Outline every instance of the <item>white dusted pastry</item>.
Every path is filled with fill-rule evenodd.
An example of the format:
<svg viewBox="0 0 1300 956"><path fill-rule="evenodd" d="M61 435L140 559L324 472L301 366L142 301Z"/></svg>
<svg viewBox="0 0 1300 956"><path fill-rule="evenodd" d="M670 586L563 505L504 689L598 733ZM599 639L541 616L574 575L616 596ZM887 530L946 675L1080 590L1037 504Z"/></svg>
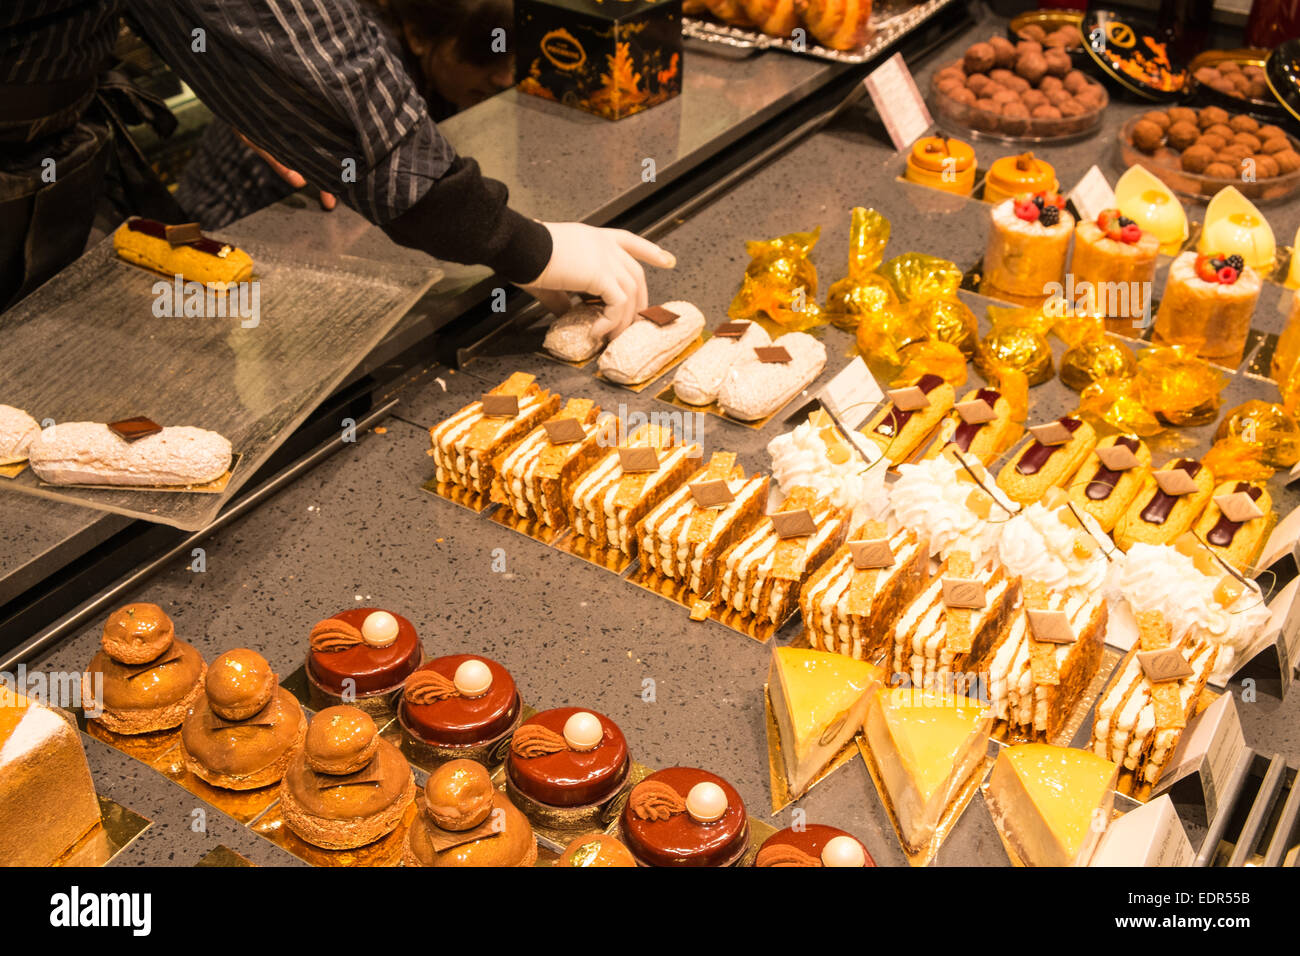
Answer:
<svg viewBox="0 0 1300 956"><path fill-rule="evenodd" d="M757 322L747 322L745 331L739 336L727 337L714 335L679 366L673 380L674 393L679 400L694 405L708 405L715 401L720 387L728 371L735 362L747 355L752 348L770 345L771 339L767 332Z"/></svg>
<svg viewBox="0 0 1300 956"><path fill-rule="evenodd" d="M29 464L39 479L52 484L89 484L135 486L193 485L214 481L226 472L231 462L231 443L218 433L191 426L171 426L133 442L126 441L102 423L69 422L57 424L43 430L29 447Z"/></svg>
<svg viewBox="0 0 1300 956"><path fill-rule="evenodd" d="M13 406L0 404L0 465L12 464L24 461L28 458L28 448L41 430L38 422L26 412Z"/></svg>
<svg viewBox="0 0 1300 956"><path fill-rule="evenodd" d="M593 324L604 315L602 303L581 303L566 312L549 326L542 346L549 352L564 361L581 362L593 357L603 345L603 339L591 333Z"/></svg>
<svg viewBox="0 0 1300 956"><path fill-rule="evenodd" d="M607 346L599 361L598 370L609 380L620 384L633 385L648 381L657 375L702 333L705 323L704 315L691 303L675 301L664 303L661 307L677 315L673 321L662 325L640 316Z"/></svg>
<svg viewBox="0 0 1300 956"><path fill-rule="evenodd" d="M786 363L762 362L753 350L732 365L720 387L717 402L725 413L743 421L755 421L774 413L801 391L819 375L826 363L826 347L812 336L802 332L789 332L772 341L772 346L784 347L792 360Z"/></svg>

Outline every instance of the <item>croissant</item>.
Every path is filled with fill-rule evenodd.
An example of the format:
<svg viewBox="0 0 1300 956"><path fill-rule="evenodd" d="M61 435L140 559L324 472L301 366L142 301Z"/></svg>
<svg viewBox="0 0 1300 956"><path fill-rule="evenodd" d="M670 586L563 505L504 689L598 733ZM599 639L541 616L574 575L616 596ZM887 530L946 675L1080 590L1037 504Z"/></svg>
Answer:
<svg viewBox="0 0 1300 956"><path fill-rule="evenodd" d="M764 34L777 37L789 37L799 24L799 15L796 9L796 0L739 0L745 12Z"/></svg>
<svg viewBox="0 0 1300 956"><path fill-rule="evenodd" d="M817 41L828 48L839 50L854 50L864 46L869 36L869 25L872 9L872 0L796 0L804 23Z"/></svg>
<svg viewBox="0 0 1300 956"><path fill-rule="evenodd" d="M710 12L718 19L729 25L741 27L753 26L752 22L745 12L739 0L704 0L705 4Z"/></svg>

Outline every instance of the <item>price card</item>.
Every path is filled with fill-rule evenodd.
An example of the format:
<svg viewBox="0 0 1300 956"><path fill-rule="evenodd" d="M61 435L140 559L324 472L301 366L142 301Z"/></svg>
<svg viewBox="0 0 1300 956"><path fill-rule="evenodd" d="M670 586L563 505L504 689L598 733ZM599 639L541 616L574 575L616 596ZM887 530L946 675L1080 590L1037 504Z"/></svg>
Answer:
<svg viewBox="0 0 1300 956"><path fill-rule="evenodd" d="M1079 214L1081 221L1095 221L1100 213L1107 209L1115 208L1117 204L1116 196L1110 184L1098 166L1093 165L1075 186L1069 197Z"/></svg>
<svg viewBox="0 0 1300 956"><path fill-rule="evenodd" d="M817 397L846 428L852 430L861 424L883 399L883 393L861 356L857 356L823 388Z"/></svg>
<svg viewBox="0 0 1300 956"><path fill-rule="evenodd" d="M933 120L911 73L900 53L896 54L867 76L863 82L897 150L903 151L933 126Z"/></svg>
<svg viewBox="0 0 1300 956"><path fill-rule="evenodd" d="M1194 864L1194 853L1185 830L1169 795L1165 794L1126 813L1108 827L1099 848L1088 865L1096 867L1185 867Z"/></svg>
<svg viewBox="0 0 1300 956"><path fill-rule="evenodd" d="M1193 774L1199 774L1206 807L1207 819L1213 818L1217 809L1219 789L1226 785L1246 745L1234 699L1230 693L1225 693L1191 721L1183 733L1166 771L1155 788L1155 792L1165 792L1177 782Z"/></svg>

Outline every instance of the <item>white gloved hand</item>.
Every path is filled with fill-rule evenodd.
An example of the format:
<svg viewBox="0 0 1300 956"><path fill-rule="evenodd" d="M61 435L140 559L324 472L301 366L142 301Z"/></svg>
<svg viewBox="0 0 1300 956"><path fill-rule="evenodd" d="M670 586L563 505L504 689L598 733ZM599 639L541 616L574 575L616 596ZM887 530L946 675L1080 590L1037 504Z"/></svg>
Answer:
<svg viewBox="0 0 1300 956"><path fill-rule="evenodd" d="M648 307L648 295L641 261L664 268L674 268L676 261L673 255L651 242L625 230L598 228L575 222L543 223L552 236L553 250L547 265L539 277L524 287L552 309L557 298L546 291L586 293L600 298L604 304L604 317L593 324L592 334L602 338L611 337L630 325L637 313Z"/></svg>

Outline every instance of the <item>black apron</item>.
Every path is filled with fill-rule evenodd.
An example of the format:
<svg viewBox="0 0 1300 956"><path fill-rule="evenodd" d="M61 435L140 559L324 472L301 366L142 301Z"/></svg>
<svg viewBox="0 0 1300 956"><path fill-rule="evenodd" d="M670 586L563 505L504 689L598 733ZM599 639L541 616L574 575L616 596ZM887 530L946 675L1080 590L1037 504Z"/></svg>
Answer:
<svg viewBox="0 0 1300 956"><path fill-rule="evenodd" d="M136 214L170 223L185 220L183 211L161 183L128 133L128 126L146 123L162 136L170 135L178 123L162 101L136 87L122 74L110 71L97 77L57 84L0 86L0 312L9 307L77 258L84 249L99 205L111 180L113 203L127 214Z"/></svg>

